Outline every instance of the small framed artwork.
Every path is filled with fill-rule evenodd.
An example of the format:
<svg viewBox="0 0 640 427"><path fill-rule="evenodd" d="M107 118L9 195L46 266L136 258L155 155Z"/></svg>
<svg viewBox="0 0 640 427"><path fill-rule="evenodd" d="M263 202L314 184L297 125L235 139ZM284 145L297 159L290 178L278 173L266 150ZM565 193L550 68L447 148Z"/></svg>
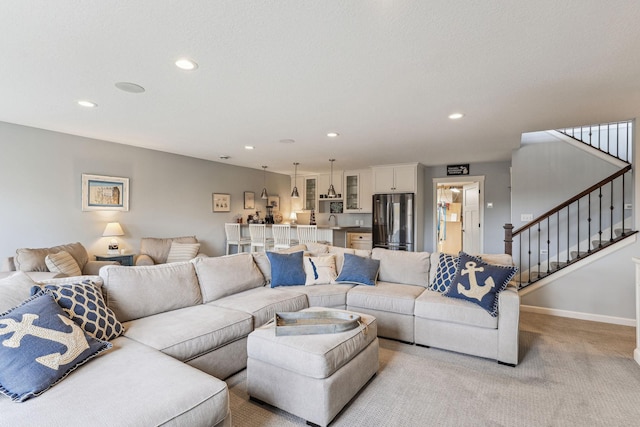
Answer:
<svg viewBox="0 0 640 427"><path fill-rule="evenodd" d="M230 212L230 194L216 193L212 193L213 212Z"/></svg>
<svg viewBox="0 0 640 427"><path fill-rule="evenodd" d="M102 210L125 211L129 211L129 178L96 175L86 174L82 174L82 211L97 211Z"/></svg>
<svg viewBox="0 0 640 427"><path fill-rule="evenodd" d="M255 192L245 191L244 194L244 209L249 209L254 210L255 208Z"/></svg>
<svg viewBox="0 0 640 427"><path fill-rule="evenodd" d="M278 210L280 205L280 203L279 205L280 200L279 196L269 196L267 202L267 206L270 206L276 210Z"/></svg>

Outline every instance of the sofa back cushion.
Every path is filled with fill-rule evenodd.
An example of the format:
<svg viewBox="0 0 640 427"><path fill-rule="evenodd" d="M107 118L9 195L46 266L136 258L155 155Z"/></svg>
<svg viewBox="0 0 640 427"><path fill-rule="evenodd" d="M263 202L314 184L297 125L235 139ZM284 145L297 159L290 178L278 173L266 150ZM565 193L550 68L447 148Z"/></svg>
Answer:
<svg viewBox="0 0 640 427"><path fill-rule="evenodd" d="M380 268L378 280L388 282L413 285L421 286L426 288L429 284L430 252L418 252L396 251L380 248L373 248L371 258L380 260Z"/></svg>
<svg viewBox="0 0 640 427"><path fill-rule="evenodd" d="M197 276L199 281L203 302L206 303L234 294L247 290L263 286L265 283L265 279L250 253L241 253L226 256L202 258L197 258L191 261L195 266Z"/></svg>
<svg viewBox="0 0 640 427"><path fill-rule="evenodd" d="M100 275L104 281L103 290L107 304L114 312L118 320L124 322L202 303L201 293L193 263L187 262L132 267L111 265L100 268Z"/></svg>
<svg viewBox="0 0 640 427"><path fill-rule="evenodd" d="M81 271L88 261L88 253L81 243L77 242L48 248L21 248L16 250L16 255L14 259L16 270L25 271L36 271L45 272L49 271L45 261L47 255L54 254L63 251L67 252L75 259Z"/></svg>
<svg viewBox="0 0 640 427"><path fill-rule="evenodd" d="M168 238L161 238L145 237L141 239L140 253L147 255L152 258L155 264L166 263L173 242L180 243L199 243L195 236L182 236L184 237Z"/></svg>
<svg viewBox="0 0 640 427"><path fill-rule="evenodd" d="M29 298L31 294L30 290L36 283L25 273L21 271L17 271L11 275L0 280L0 314L4 313L13 308L16 307Z"/></svg>

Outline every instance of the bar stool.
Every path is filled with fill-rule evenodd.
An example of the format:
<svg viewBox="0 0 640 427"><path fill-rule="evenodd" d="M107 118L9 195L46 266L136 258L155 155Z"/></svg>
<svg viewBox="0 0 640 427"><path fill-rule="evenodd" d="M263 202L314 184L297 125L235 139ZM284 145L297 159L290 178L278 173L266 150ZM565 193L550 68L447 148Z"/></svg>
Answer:
<svg viewBox="0 0 640 427"><path fill-rule="evenodd" d="M226 254L229 255L230 251L230 245L237 245L237 253L244 252L243 246L251 246L251 240L248 238L243 238L241 235L241 229L240 224L236 223L225 223L226 243Z"/></svg>
<svg viewBox="0 0 640 427"><path fill-rule="evenodd" d="M256 248L262 247L265 252L269 244L273 244L273 239L268 239L266 236L266 228L265 224L249 224L249 228L251 240L251 252L254 252Z"/></svg>
<svg viewBox="0 0 640 427"><path fill-rule="evenodd" d="M313 243L317 242L317 225L297 225L297 232L298 240L300 244Z"/></svg>
<svg viewBox="0 0 640 427"><path fill-rule="evenodd" d="M299 242L296 240L291 240L291 228L289 224L281 224L279 225L273 225L272 229L274 244L273 246L275 250L280 249L285 249L297 244Z"/></svg>

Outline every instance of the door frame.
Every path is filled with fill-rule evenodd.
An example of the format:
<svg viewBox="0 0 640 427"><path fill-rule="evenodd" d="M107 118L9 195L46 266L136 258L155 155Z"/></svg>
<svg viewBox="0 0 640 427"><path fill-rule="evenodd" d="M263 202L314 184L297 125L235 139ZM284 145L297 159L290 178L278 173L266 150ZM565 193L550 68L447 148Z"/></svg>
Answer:
<svg viewBox="0 0 640 427"><path fill-rule="evenodd" d="M437 226L436 222L437 214L437 191L438 185L445 184L451 185L461 183L471 183L476 182L478 183L480 192L479 197L479 214L480 224L479 245L480 253L483 253L484 247L484 184L485 176L458 176L454 177L433 178L432 199L432 231L434 252L436 252L438 247L437 237Z"/></svg>

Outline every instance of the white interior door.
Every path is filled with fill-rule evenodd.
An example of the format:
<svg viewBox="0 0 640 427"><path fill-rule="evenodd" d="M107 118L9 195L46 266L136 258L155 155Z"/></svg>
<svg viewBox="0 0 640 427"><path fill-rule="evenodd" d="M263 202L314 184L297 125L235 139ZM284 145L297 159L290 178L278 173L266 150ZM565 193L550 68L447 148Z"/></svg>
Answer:
<svg viewBox="0 0 640 427"><path fill-rule="evenodd" d="M463 185L463 251L470 254L476 254L480 253L480 205L479 182Z"/></svg>

